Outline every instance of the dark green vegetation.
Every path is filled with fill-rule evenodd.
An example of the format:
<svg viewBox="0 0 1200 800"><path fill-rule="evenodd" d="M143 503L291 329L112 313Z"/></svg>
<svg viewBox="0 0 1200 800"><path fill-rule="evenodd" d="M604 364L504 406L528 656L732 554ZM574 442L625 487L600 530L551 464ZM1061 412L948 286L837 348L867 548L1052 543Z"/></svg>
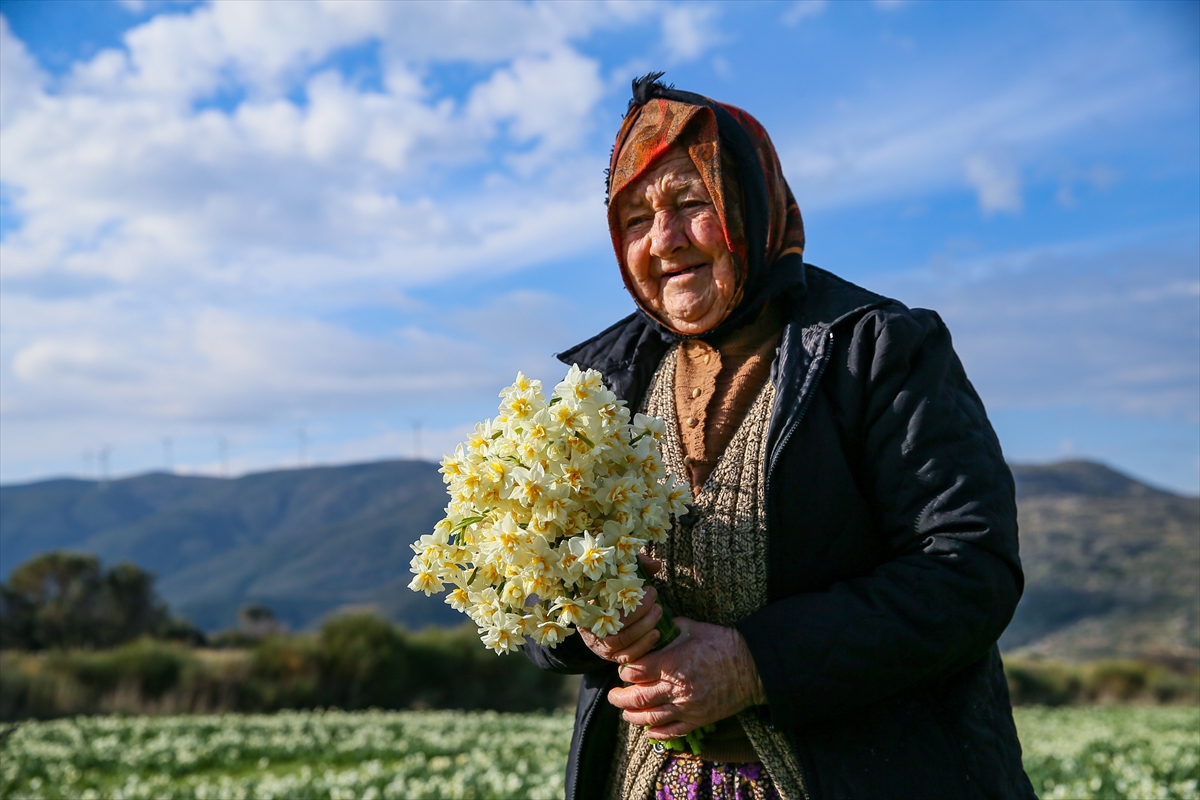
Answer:
<svg viewBox="0 0 1200 800"><path fill-rule="evenodd" d="M92 481L60 480L0 487L0 575L36 554L61 547L96 554L109 563L126 560L157 573L159 590L172 609L209 631L234 625L238 608L253 601L267 605L292 628L309 628L330 611L346 605L368 604L409 628L459 623L463 619L440 601L407 591L409 543L433 527L445 502L444 487L433 463L403 461L262 473L231 480L152 474L101 484ZM1148 658L1180 665L1200 663L1200 499L1159 491L1097 464L1079 461L1043 466L1016 466L1023 556L1027 577L1026 595L1002 644L1006 651L1061 659Z"/></svg>
<svg viewBox="0 0 1200 800"><path fill-rule="evenodd" d="M1180 664L1167 665L1142 660L1116 659L1077 663L1034 658L1009 657L1003 662L1012 704L1042 706L1135 704L1140 705L1164 704L1197 705L1200 701L1200 669Z"/></svg>
<svg viewBox="0 0 1200 800"><path fill-rule="evenodd" d="M1077 461L1037 467L1019 466L1013 469L1017 480L1022 560L1026 576L1026 590L1015 617L1000 643L1006 652L1082 661L1100 658L1144 658L1179 667L1200 666L1200 499L1156 490L1097 464Z"/></svg>
<svg viewBox="0 0 1200 800"><path fill-rule="evenodd" d="M539 670L522 656L499 657L482 646L472 626L408 633L373 614L353 613L329 618L315 634L269 636L250 648L222 650L190 648L176 643L143 639L110 650L55 650L38 654L9 650L0 652L0 720L43 718L109 712L147 714L228 711L248 712L337 707L346 710L373 708L485 709L503 711L551 710L570 703L574 683L565 677Z"/></svg>
<svg viewBox="0 0 1200 800"><path fill-rule="evenodd" d="M98 559L90 555L53 550L35 557L17 568L0 587L0 646L7 649L42 650L53 648L100 648L111 647L145 636L197 643L203 638L186 620L171 618L166 605L155 595L154 576L126 562L102 570Z"/></svg>
<svg viewBox="0 0 1200 800"><path fill-rule="evenodd" d="M571 703L576 681L538 670L523 656L498 656L482 647L472 627L427 630L412 635L375 616L360 613L328 618L318 634L272 635L251 646L233 649L191 648L178 643L143 639L109 650L0 651L0 721L101 713L154 714L275 711L286 709L484 709L516 711L555 709ZM1082 665L1042 660L1010 659L1005 666L1013 704L1051 706L1103 704L1194 705L1200 702L1200 672L1182 673L1159 665L1136 661L1103 661Z"/></svg>
<svg viewBox="0 0 1200 800"><path fill-rule="evenodd" d="M345 605L370 604L411 627L459 623L462 618L439 601L407 591L410 543L433 528L445 504L445 490L435 465L426 462L398 461L259 473L232 480L156 473L103 483L66 479L0 487L0 574L5 575L32 555L59 548L95 554L108 564L126 560L157 574L159 591L173 610L207 631L233 626L239 606L252 602L264 603L293 628L307 627L332 610Z"/></svg>

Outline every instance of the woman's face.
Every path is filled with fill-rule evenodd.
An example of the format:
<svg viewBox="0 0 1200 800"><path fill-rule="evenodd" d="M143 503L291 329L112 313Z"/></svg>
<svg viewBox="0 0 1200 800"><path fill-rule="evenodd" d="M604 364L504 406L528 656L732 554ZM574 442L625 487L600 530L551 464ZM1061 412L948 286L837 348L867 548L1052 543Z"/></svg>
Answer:
<svg viewBox="0 0 1200 800"><path fill-rule="evenodd" d="M687 335L701 334L717 326L725 317L736 288L736 274L732 252L728 249L713 199L685 149L673 146L642 176L617 197L617 217L627 272L643 305L675 331Z"/></svg>

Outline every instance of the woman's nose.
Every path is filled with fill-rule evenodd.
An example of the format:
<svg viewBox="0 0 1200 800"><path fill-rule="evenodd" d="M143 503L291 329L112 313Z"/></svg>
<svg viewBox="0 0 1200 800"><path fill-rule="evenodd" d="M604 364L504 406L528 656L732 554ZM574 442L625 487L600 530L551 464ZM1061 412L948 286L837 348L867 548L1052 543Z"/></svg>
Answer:
<svg viewBox="0 0 1200 800"><path fill-rule="evenodd" d="M651 239L650 254L657 258L668 258L689 246L689 240L680 215L672 212L663 212L655 215L654 223L650 232Z"/></svg>

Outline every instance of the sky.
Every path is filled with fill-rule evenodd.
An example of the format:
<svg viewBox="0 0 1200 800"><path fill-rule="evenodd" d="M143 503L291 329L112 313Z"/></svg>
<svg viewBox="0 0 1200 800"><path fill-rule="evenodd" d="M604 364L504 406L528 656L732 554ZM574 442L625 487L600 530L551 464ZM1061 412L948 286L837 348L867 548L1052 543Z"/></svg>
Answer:
<svg viewBox="0 0 1200 800"><path fill-rule="evenodd" d="M1012 463L1094 458L1160 487L1200 493L1200 4L1189 2L916 2L558 3L216 2L0 0L0 482L68 476L126 475L160 469L211 475L390 458L437 458L496 408L497 392L520 370L553 385L566 369L551 357L633 311L615 266L603 208L603 170L635 76L660 69L676 86L748 109L770 132L807 224L807 260L872 290L941 313Z"/></svg>

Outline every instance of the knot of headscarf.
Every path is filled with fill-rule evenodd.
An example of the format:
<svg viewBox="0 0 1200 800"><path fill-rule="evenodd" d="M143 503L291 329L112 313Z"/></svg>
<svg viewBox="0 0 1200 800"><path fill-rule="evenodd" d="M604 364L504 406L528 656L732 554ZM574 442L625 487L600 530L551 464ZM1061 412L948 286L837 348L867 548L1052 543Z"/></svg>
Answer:
<svg viewBox="0 0 1200 800"><path fill-rule="evenodd" d="M742 109L661 84L661 73L652 73L633 82L633 97L613 147L608 174L608 220L614 248L627 289L641 310L672 338L680 338L642 304L633 286L625 262L616 207L616 198L674 144L683 144L712 197L737 272L735 292L723 321L704 337L723 334L748 322L772 296L802 280L801 258L805 240L801 213L783 174L775 148L761 123Z"/></svg>

